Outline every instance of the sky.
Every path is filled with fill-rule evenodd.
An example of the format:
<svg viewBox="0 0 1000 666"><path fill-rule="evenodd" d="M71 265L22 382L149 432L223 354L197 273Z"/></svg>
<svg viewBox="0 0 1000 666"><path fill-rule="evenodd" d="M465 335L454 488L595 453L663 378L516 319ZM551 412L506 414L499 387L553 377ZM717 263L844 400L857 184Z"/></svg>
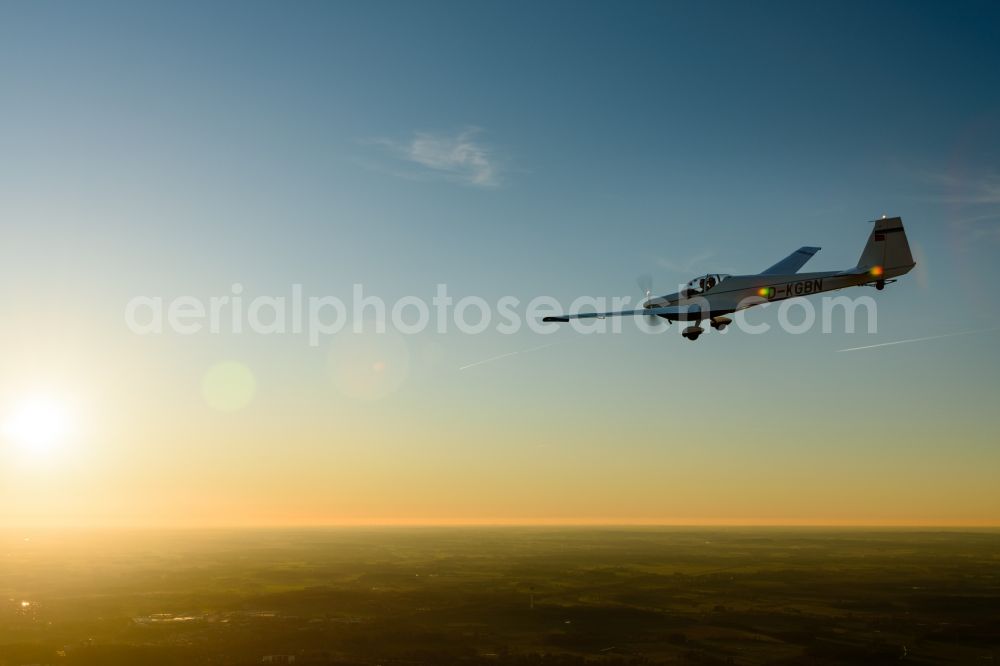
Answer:
<svg viewBox="0 0 1000 666"><path fill-rule="evenodd" d="M1000 525L998 425L1000 192L1000 8L995 3L589 2L87 3L14 1L0 4L0 421L0 526L165 526L498 523ZM461 332L341 331L311 344L307 334L219 331L138 333L128 325L127 305L137 298L285 297L293 291L350 302L356 285L391 305L409 296L429 302L442 283L453 298L517 299L522 320L531 299L547 295L566 308L579 296L640 298L637 275L650 274L658 294L703 273L757 273L803 244L823 247L808 268L835 271L855 265L875 217L902 216L918 266L884 291L852 290L877 302L877 330L783 332L774 305L746 315L775 329L763 335L710 331L694 344L679 337L676 324L649 335L628 322L619 334L587 334L573 329Z"/></svg>

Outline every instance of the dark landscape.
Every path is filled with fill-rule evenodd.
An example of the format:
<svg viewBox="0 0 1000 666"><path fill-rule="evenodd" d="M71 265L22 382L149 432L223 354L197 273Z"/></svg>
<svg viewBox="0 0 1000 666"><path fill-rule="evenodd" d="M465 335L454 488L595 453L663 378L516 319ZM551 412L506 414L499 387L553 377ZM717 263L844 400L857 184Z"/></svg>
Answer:
<svg viewBox="0 0 1000 666"><path fill-rule="evenodd" d="M0 664L545 664L780 663L993 663L1000 650L1000 531L785 528L399 528L208 531L8 531L3 535L0 575Z"/></svg>

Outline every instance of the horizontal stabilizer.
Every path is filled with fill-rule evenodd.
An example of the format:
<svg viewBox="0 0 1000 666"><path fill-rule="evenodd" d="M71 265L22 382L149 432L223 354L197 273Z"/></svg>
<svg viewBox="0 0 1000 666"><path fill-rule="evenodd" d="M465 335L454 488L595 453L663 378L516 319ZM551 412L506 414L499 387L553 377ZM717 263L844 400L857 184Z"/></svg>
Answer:
<svg viewBox="0 0 1000 666"><path fill-rule="evenodd" d="M800 248L785 258L760 273L762 275L786 275L796 273L813 256L822 248L805 246Z"/></svg>

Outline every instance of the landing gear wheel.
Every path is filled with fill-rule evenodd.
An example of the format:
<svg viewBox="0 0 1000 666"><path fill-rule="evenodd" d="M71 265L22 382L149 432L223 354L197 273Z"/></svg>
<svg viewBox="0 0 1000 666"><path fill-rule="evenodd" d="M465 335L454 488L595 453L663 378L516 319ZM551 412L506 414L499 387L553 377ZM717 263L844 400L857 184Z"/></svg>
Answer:
<svg viewBox="0 0 1000 666"><path fill-rule="evenodd" d="M885 281L883 280L880 280L876 281L875 286L877 290L883 290L885 287Z"/></svg>
<svg viewBox="0 0 1000 666"><path fill-rule="evenodd" d="M704 332L704 329L699 326L689 326L682 331L682 336L692 341L697 340L700 335Z"/></svg>
<svg viewBox="0 0 1000 666"><path fill-rule="evenodd" d="M725 330L726 326L733 322L729 317L716 317L711 320L711 326L716 330L721 332L721 331Z"/></svg>

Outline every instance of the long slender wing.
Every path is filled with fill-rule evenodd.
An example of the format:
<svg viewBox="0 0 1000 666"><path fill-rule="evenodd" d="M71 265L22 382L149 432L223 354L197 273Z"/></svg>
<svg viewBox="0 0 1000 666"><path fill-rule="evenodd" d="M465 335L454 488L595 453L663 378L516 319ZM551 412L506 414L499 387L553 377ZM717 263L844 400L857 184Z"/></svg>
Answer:
<svg viewBox="0 0 1000 666"><path fill-rule="evenodd" d="M764 271L759 274L764 275L793 274L797 272L808 260L818 252L822 248L816 247L803 246L794 252Z"/></svg>
<svg viewBox="0 0 1000 666"><path fill-rule="evenodd" d="M696 306L666 306L654 308L645 308L632 310L608 312L592 312L547 316L543 318L543 322L567 322L573 319L603 319L609 317L623 316L656 315L672 320L683 320L700 308ZM707 312L703 318L708 318L709 314Z"/></svg>

